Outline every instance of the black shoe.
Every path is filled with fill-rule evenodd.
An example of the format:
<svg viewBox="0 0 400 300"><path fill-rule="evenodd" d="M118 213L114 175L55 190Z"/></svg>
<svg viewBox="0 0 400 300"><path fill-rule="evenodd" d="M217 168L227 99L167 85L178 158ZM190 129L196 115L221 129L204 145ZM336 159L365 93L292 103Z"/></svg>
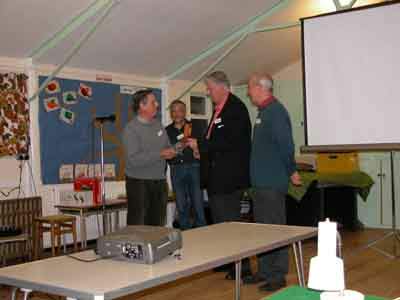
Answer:
<svg viewBox="0 0 400 300"><path fill-rule="evenodd" d="M266 281L260 275L256 274L254 275L250 274L250 275L242 277L243 284L257 284L263 281Z"/></svg>
<svg viewBox="0 0 400 300"><path fill-rule="evenodd" d="M286 286L286 280L284 279L279 279L281 280L276 280L267 282L264 284L260 286L259 285L259 290L262 291L275 291L280 289Z"/></svg>
<svg viewBox="0 0 400 300"><path fill-rule="evenodd" d="M217 267L212 270L215 272L229 272L233 267L234 269L234 265L232 264L224 264L226 265L222 265Z"/></svg>
<svg viewBox="0 0 400 300"><path fill-rule="evenodd" d="M231 270L226 274L225 279L230 280L234 280L236 279L235 270L233 270L235 269ZM252 276L250 270L242 270L241 274L241 278L243 278L247 277Z"/></svg>

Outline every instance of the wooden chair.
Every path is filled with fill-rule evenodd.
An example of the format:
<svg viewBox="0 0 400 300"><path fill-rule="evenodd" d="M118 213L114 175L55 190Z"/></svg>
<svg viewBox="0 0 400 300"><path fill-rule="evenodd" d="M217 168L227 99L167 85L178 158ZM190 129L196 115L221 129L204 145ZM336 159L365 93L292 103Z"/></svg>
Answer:
<svg viewBox="0 0 400 300"><path fill-rule="evenodd" d="M35 259L39 258L41 253L43 242L43 233L50 232L51 242L52 256L56 256L59 252L61 245L61 237L65 238L65 234L72 234L73 241L74 245L74 251L78 251L77 241L76 218L72 216L60 215L52 215L48 216L39 217L35 219ZM66 243L63 243L65 253L66 247Z"/></svg>
<svg viewBox="0 0 400 300"><path fill-rule="evenodd" d="M0 248L1 262L4 266L8 259L26 258L30 260L33 256L33 249L32 244L34 228L34 218L42 216L42 201L41 197L27 197L29 198L10 199L0 200L0 225L10 225L22 229L22 234L17 236L9 237L4 237L0 239Z"/></svg>

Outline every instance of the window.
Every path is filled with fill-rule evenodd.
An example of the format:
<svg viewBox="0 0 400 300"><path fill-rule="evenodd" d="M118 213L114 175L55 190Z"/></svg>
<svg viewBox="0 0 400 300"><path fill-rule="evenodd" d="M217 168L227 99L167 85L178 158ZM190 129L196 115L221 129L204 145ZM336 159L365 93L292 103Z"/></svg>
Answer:
<svg viewBox="0 0 400 300"><path fill-rule="evenodd" d="M203 96L201 96L191 95L190 100L190 113L196 115L205 115L206 113L206 98Z"/></svg>

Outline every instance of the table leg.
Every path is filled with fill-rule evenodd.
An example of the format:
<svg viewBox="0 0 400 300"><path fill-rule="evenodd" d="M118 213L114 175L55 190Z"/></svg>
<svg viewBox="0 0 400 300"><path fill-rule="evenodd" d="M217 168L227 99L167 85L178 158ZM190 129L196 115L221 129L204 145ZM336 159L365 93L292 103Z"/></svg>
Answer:
<svg viewBox="0 0 400 300"><path fill-rule="evenodd" d="M56 246L55 242L56 244L55 235L55 226L54 222L50 222L50 227L51 241L51 245L52 255L53 257L56 256Z"/></svg>
<svg viewBox="0 0 400 300"><path fill-rule="evenodd" d="M116 231L120 228L119 217L119 210L116 210L115 213L115 226L114 231Z"/></svg>
<svg viewBox="0 0 400 300"><path fill-rule="evenodd" d="M29 294L33 291L28 289L22 288L21 289L21 290L24 294L24 300L28 300Z"/></svg>
<svg viewBox="0 0 400 300"><path fill-rule="evenodd" d="M84 214L82 208L80 211L80 229L81 247L82 249L86 249L87 245L87 240L86 242L87 237L86 228L86 217Z"/></svg>
<svg viewBox="0 0 400 300"><path fill-rule="evenodd" d="M298 256L297 247L296 243L293 243L292 245L294 257L295 258L296 270L298 281L298 282L300 286L302 285L301 282L300 270Z"/></svg>
<svg viewBox="0 0 400 300"><path fill-rule="evenodd" d="M16 300L16 294L18 289L16 287L12 287L11 298L11 300Z"/></svg>
<svg viewBox="0 0 400 300"><path fill-rule="evenodd" d="M241 271L242 263L240 259L239 261L235 262L235 300L240 300L241 292Z"/></svg>
<svg viewBox="0 0 400 300"><path fill-rule="evenodd" d="M303 260L302 249L302 245L300 240L299 242L292 243L294 256L295 258L296 268L299 285L303 287L305 286L304 264Z"/></svg>
<svg viewBox="0 0 400 300"><path fill-rule="evenodd" d="M113 226L112 217L112 212L111 210L108 214L108 224L107 233L111 233L112 231Z"/></svg>
<svg viewBox="0 0 400 300"><path fill-rule="evenodd" d="M298 244L299 258L300 266L300 270L302 281L302 286L305 287L306 285L305 279L304 264L302 249L302 241L298 241L297 244Z"/></svg>
<svg viewBox="0 0 400 300"><path fill-rule="evenodd" d="M67 251L67 243L66 234L64 234L62 235L63 243L63 253L65 254Z"/></svg>

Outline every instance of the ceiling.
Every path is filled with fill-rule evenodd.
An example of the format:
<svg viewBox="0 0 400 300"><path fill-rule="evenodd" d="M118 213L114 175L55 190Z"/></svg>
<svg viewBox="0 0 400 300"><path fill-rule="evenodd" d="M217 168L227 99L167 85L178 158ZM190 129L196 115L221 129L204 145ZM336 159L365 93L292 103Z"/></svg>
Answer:
<svg viewBox="0 0 400 300"><path fill-rule="evenodd" d="M204 0L200 1L176 0L120 0L105 20L70 62L67 66L123 73L132 73L140 75L159 78L169 75L201 53L210 46L222 40L229 33L242 26L254 17L276 5L281 0ZM29 56L31 52L64 26L67 22L91 4L94 0L0 0L0 56L21 58ZM264 70L274 74L301 57L300 27L289 28L251 35L217 67L227 72L234 83L241 83L251 72ZM278 12L259 23L258 27L281 24L296 21L300 18L335 10L331 0L292 0ZM71 48L97 18L92 17L59 44L34 62L46 64L60 64ZM221 49L182 73L176 78L192 80L212 63L230 44ZM356 6L382 1L357 0Z"/></svg>

